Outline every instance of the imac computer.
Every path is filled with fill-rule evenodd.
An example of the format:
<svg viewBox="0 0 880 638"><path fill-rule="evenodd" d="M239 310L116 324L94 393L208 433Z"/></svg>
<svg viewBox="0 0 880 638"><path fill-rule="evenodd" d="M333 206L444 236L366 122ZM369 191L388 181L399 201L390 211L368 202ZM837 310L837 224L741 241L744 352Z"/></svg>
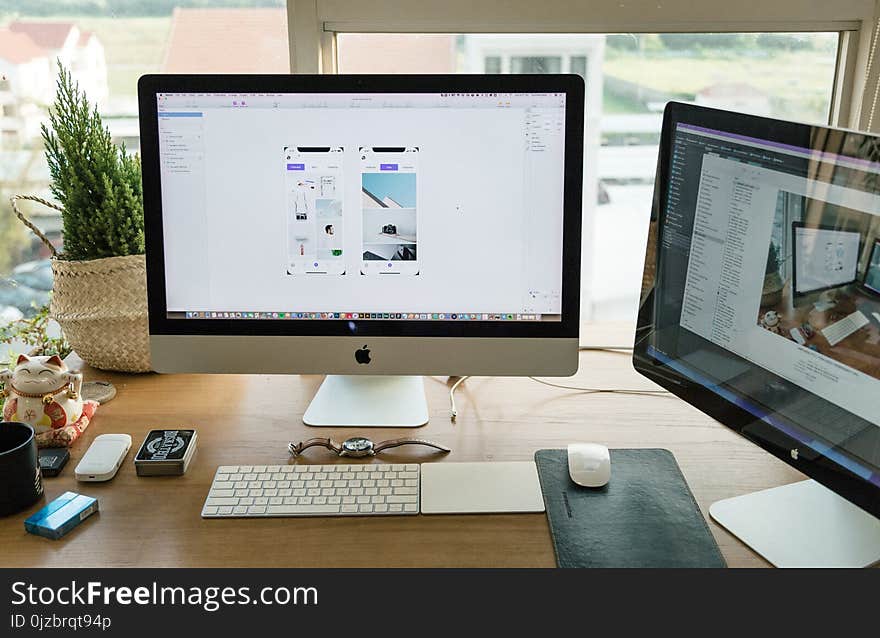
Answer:
<svg viewBox="0 0 880 638"><path fill-rule="evenodd" d="M875 322L850 336L845 347L832 348L817 326L823 313L791 303L797 293L855 282L860 247L874 244L880 224L880 196L875 187L880 165L866 150L876 147L876 136L734 113L670 102L664 114L650 238L646 274L635 338L634 363L637 370L812 479L718 502L710 508L711 517L776 566L865 566L880 560L880 334ZM871 310L878 302L858 284L840 294L834 312ZM779 268L780 278L768 276L768 262ZM803 206L785 205L794 196ZM782 280L782 291L772 284Z"/></svg>
<svg viewBox="0 0 880 638"><path fill-rule="evenodd" d="M827 305L834 305L834 291L839 288L857 282L859 271L858 267L862 238L862 234L858 231L846 230L829 226L816 226L808 225L801 221L792 221L792 245L791 249L792 271L792 293L795 301L814 299L824 294L823 302Z"/></svg>
<svg viewBox="0 0 880 638"><path fill-rule="evenodd" d="M584 85L579 75L278 76L150 75L139 82L150 336L153 367L160 372L266 373L328 374L303 418L309 426L416 427L429 421L421 375L571 375L577 370L583 157Z"/></svg>

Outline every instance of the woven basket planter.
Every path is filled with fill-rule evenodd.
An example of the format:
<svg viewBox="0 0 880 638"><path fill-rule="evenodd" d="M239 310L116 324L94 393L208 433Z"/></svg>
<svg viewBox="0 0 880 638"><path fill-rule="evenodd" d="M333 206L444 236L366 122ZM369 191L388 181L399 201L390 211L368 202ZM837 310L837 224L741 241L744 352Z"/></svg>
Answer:
<svg viewBox="0 0 880 638"><path fill-rule="evenodd" d="M69 261L60 259L50 241L17 209L16 200L32 200L59 210L54 204L32 196L13 196L12 203L16 214L49 248L53 256L51 262L54 278L53 292L50 303L50 314L58 323L74 351L88 364L98 369L131 372L146 372L151 370L146 283L146 264L144 255L132 255L80 261Z"/></svg>

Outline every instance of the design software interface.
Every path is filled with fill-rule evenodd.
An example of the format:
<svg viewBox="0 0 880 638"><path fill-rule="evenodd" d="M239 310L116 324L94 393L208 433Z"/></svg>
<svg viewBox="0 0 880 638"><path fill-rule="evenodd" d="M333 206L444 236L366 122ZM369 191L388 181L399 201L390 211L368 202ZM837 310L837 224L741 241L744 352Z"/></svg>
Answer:
<svg viewBox="0 0 880 638"><path fill-rule="evenodd" d="M556 93L516 94L177 94L157 95L167 306L169 318L356 319L559 321L561 316L565 95Z"/></svg>
<svg viewBox="0 0 880 638"><path fill-rule="evenodd" d="M664 281L655 306L660 328L652 355L670 364L697 372L702 383L822 453L836 458L851 470L880 483L880 339L880 304L880 297L863 282L871 270L872 248L880 235L880 198L874 187L880 164L681 123L673 133L671 165L662 238L663 261L657 278Z"/></svg>

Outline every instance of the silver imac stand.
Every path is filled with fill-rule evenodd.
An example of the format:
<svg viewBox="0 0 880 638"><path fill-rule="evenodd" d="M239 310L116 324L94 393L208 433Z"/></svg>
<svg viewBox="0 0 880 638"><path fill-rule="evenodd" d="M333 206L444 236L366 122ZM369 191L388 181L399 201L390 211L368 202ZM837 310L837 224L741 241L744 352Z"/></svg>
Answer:
<svg viewBox="0 0 880 638"><path fill-rule="evenodd" d="M429 418L423 378L419 376L369 376L327 375L303 416L305 425L321 427L396 427L413 428L425 425Z"/></svg>
<svg viewBox="0 0 880 638"><path fill-rule="evenodd" d="M719 501L710 506L710 514L713 519L776 567L866 567L880 561L880 519L874 517L813 480L799 482Z"/></svg>

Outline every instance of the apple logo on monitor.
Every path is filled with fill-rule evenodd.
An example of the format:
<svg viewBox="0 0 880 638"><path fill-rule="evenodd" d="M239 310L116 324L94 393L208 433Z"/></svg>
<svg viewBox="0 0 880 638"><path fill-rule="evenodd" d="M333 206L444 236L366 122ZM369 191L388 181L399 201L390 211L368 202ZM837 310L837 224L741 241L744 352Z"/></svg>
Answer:
<svg viewBox="0 0 880 638"><path fill-rule="evenodd" d="M371 361L370 349L365 344L362 348L355 351L355 358L358 364L369 364Z"/></svg>

